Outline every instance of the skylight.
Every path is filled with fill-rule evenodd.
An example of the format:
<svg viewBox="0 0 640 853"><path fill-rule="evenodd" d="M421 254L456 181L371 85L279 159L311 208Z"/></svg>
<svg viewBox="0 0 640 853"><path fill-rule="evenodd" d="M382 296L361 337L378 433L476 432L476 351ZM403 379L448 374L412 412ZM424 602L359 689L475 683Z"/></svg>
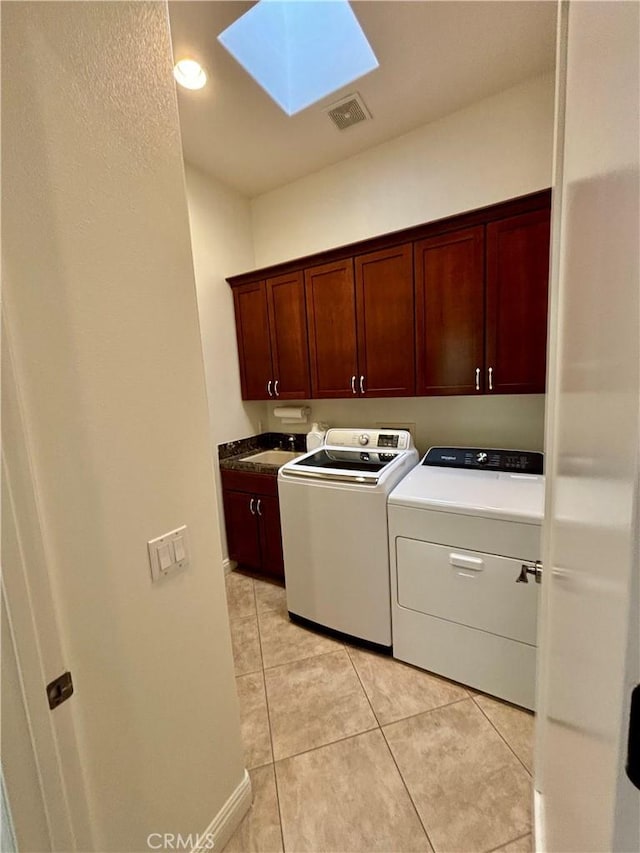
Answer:
<svg viewBox="0 0 640 853"><path fill-rule="evenodd" d="M375 69L379 64L347 0L258 0L260 1L219 35L218 40L282 109L290 116Z"/></svg>

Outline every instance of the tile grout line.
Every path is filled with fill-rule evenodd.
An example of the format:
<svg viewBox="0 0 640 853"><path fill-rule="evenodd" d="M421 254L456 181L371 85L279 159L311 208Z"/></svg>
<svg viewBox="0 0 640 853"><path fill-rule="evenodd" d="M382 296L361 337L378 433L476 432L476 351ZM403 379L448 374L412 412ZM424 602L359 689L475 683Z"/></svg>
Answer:
<svg viewBox="0 0 640 853"><path fill-rule="evenodd" d="M378 730L380 731L387 749L394 764L397 770L403 786L414 810L414 812L424 832L431 850L436 851L425 825L422 819L402 773L389 744L369 696L351 656L348 647L345 645L345 650L358 679L376 720L378 723Z"/></svg>
<svg viewBox="0 0 640 853"><path fill-rule="evenodd" d="M321 652L318 654L313 654L269 666L264 666L264 658L262 658L262 667L265 672L273 669L302 661L311 659L334 653L341 648L346 648L345 644L319 633L310 631L302 626L295 626L301 628L311 634L315 634L320 637L332 640L337 643L337 648L329 652ZM261 632L260 628L261 624L260 614L257 612L258 631L260 638L261 655L262 655ZM278 612L277 609L270 609L263 612ZM287 624L296 624L287 619Z"/></svg>
<svg viewBox="0 0 640 853"><path fill-rule="evenodd" d="M391 748L383 728L381 726L380 730L387 748L411 803L414 809L414 811L424 832L431 849L435 853L436 848L432 841L412 795L399 765Z"/></svg>
<svg viewBox="0 0 640 853"><path fill-rule="evenodd" d="M345 650L350 663L354 671L369 705L379 728L381 729L381 725L377 714L374 708L363 682L350 654L349 649L345 644Z"/></svg>
<svg viewBox="0 0 640 853"><path fill-rule="evenodd" d="M275 754L275 750L273 750L273 763L276 764L323 748L358 736L375 730L381 728L370 702L349 655L346 646L342 645L349 662L359 683L363 690L364 695L371 710L375 721L375 725L360 731L354 732L324 743L276 759ZM338 653L340 649L292 662L292 664ZM265 694L267 698L267 708L269 705L269 701L265 683ZM278 667L270 667L269 671L278 668ZM287 666L291 664L282 664L279 667Z"/></svg>
<svg viewBox="0 0 640 853"><path fill-rule="evenodd" d="M452 700L425 710L421 711L383 723L380 722L376 713L369 699L369 703L381 729L385 726L390 726L421 715L430 713L473 698L467 690L456 682L450 682L457 686L461 686L466 695L460 698ZM361 678L350 654L349 656L359 679ZM420 672L425 672L430 675L428 671L413 667L415 669ZM369 697L362 681L360 680L368 700ZM345 646L348 654L349 652L348 647Z"/></svg>
<svg viewBox="0 0 640 853"><path fill-rule="evenodd" d="M305 661L315 660L314 659L338 653L342 649L338 648L328 652L322 652L318 654L302 658L296 659L283 663L267 667L263 667L264 672L271 671Z"/></svg>
<svg viewBox="0 0 640 853"><path fill-rule="evenodd" d="M394 725L416 717L432 713L452 706L468 700L472 697L468 696L465 696L428 709L393 720L383 724L381 724L381 728L393 726Z"/></svg>
<svg viewBox="0 0 640 853"><path fill-rule="evenodd" d="M225 592L227 600L227 612L232 642L232 651L233 649L233 625L238 622L251 619L255 619L259 645L260 644L258 615L257 610L257 603L253 579L241 574L237 575L246 578L251 582L252 595L254 608L252 613L239 616L233 616L230 610L229 603L229 597L227 591L227 579L233 575L231 571L225 578ZM245 672L239 673L237 669L235 652L233 652L234 674L236 679L263 671L262 650L260 646L260 660L261 666L257 669L253 669Z"/></svg>
<svg viewBox="0 0 640 853"><path fill-rule="evenodd" d="M497 853L506 846L526 838L532 834L532 831L529 832L519 836L496 847L493 848L485 853Z"/></svg>
<svg viewBox="0 0 640 853"><path fill-rule="evenodd" d="M272 767L276 799L282 850L285 851L284 839L278 782L275 766L275 758L269 704L266 686L265 672L260 623L258 612L258 605L254 582L252 578L252 584L254 597L254 601L256 608L256 617L258 633L258 638L262 667L261 671L265 698L265 703L272 759L269 765Z"/></svg>
<svg viewBox="0 0 640 853"><path fill-rule="evenodd" d="M514 756L527 773L533 783L533 774L518 755L505 737L487 714L479 703L475 701L475 696L471 696L475 706L478 708L485 718L503 741Z"/></svg>
<svg viewBox="0 0 640 853"><path fill-rule="evenodd" d="M303 755L329 747L334 745L360 736L380 729L377 725L370 728L341 737L329 742L317 745L293 754L276 759L274 759L274 764L285 762Z"/></svg>

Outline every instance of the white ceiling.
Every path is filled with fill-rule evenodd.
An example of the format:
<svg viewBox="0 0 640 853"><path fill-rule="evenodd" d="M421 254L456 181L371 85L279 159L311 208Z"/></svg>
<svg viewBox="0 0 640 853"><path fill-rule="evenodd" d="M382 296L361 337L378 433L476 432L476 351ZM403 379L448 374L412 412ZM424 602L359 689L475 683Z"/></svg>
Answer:
<svg viewBox="0 0 640 853"><path fill-rule="evenodd" d="M217 42L217 35L254 4L232 0L173 0L169 5L175 59L190 55L204 64L210 80L205 88L196 92L177 88L185 159L251 198L455 111L554 67L556 3L552 0L533 2L430 0L357 0L351 4L380 62L380 68L294 116L288 117ZM322 108L355 91L360 93L374 118L341 132L333 125Z"/></svg>

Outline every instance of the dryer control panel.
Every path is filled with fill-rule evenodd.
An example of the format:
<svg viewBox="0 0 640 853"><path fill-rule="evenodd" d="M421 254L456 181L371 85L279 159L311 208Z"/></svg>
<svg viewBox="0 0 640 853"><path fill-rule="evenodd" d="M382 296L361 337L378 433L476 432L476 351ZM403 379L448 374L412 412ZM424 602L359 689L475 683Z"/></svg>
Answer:
<svg viewBox="0 0 640 853"><path fill-rule="evenodd" d="M539 475L543 474L543 453L539 452L499 449L471 448L431 447L425 456L421 464L425 466L432 466L465 469L486 469L494 471Z"/></svg>

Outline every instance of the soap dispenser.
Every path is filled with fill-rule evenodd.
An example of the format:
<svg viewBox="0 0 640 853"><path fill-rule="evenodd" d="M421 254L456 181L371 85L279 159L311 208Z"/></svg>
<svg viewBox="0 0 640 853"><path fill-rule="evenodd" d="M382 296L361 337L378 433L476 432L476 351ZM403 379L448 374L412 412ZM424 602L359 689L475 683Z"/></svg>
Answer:
<svg viewBox="0 0 640 853"><path fill-rule="evenodd" d="M326 429L322 429L320 425L315 421L312 425L311 430L307 433L306 442L307 451L312 451L322 446L324 442L326 431Z"/></svg>

